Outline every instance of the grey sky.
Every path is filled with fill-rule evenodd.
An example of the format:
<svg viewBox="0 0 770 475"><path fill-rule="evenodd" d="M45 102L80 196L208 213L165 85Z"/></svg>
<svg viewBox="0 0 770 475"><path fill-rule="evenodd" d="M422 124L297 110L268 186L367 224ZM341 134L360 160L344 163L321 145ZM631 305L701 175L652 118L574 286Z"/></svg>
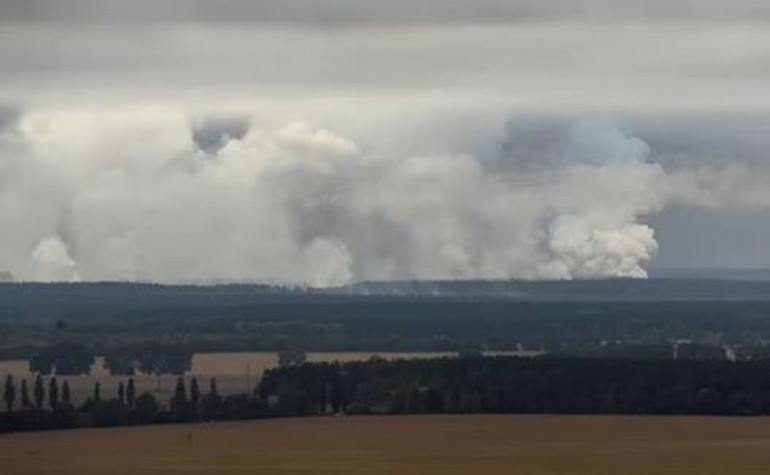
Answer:
<svg viewBox="0 0 770 475"><path fill-rule="evenodd" d="M127 2L120 0L7 0L0 7L0 16L6 21L122 21L197 21L201 22L230 21L293 25L316 25L365 24L378 25L499 23L535 21L608 19L613 20L662 20L681 19L692 21L757 20L767 18L768 14L766 3L759 0L734 0L727 2L719 0L648 0L643 2L631 0L393 0L386 2L363 2L359 0L219 0L215 2L204 0L163 0Z"/></svg>
<svg viewBox="0 0 770 475"><path fill-rule="evenodd" d="M244 247L242 253L291 255L298 265L322 264L334 256L333 281L361 277L594 275L617 263L620 275L632 274L651 250L643 225L649 223L657 234L657 266L770 266L770 228L760 187L742 186L738 181L770 170L770 6L764 1L668 0L401 0L385 1L339 0L138 0L9 0L0 2L0 159L0 169L14 178L0 179L0 224L16 223L20 190L44 186L51 201L31 199L27 212L46 217L29 229L29 241L0 242L6 249L78 271L79 277L124 275L163 279L181 275L147 264L166 244L163 236L148 239L141 232L152 228L143 213L163 213L118 200L95 213L124 213L126 222L86 221L78 208L102 192L105 181L124 180L127 191L148 179L142 160L102 143L100 136L113 137L112 146L146 138L158 148L139 149L149 156L171 153L167 167L159 170L152 200L194 200L186 194L161 195L170 170L203 167L199 154L231 156L230 148L254 146L260 156L287 156L284 127L300 120L356 145L357 169L336 171L351 180L371 181L370 157L474 156L485 173L502 173L509 189L487 197L493 204L505 197L525 203L515 177L525 162L611 164L614 154L634 153L633 161L659 164L672 181L685 179L688 197L661 186L661 202L639 190L617 209L581 207L579 223L558 216L577 212L554 196L553 210L537 209L524 221L496 229L508 217L483 205L462 215L440 210L452 224L450 237L432 236L412 224L403 204L384 197L365 218L353 221L354 210L334 204L310 214L288 197L281 205L286 215L268 217L286 228L294 251ZM614 243L592 242L598 255L576 255L583 247L559 234L570 230L580 235L593 225L602 236L617 233L635 256L629 262L614 254ZM195 270L197 276L263 278L240 267L239 256L223 253L215 264ZM501 259L506 233L523 248L555 260L546 264L526 261L510 248L506 257L528 271L498 269L486 260ZM430 247L431 239L452 241L445 251L457 265L446 269L438 258L407 269L414 248ZM591 201L579 186L566 183L560 188L538 182L538 193L563 193L582 203ZM299 155L315 156L329 137L304 131ZM34 164L73 160L72 172L40 172ZM105 240L92 243L71 230L80 225L102 231ZM234 232L259 234L260 225L246 221L222 225ZM277 269L268 276L305 282L293 269ZM219 178L213 173L193 182L213 193ZM119 273L105 264L111 252L122 255ZM494 227L486 241L466 226ZM29 277L36 272L15 260L8 266ZM748 168L723 177L723 168L733 163ZM288 185L295 186L305 173L293 169ZM166 266L173 267L199 249L191 249ZM373 233L392 238L370 247ZM394 265L392 272L374 272L374 265ZM656 170L643 169L638 183L644 183ZM388 212L400 216L398 225L388 223ZM406 174L401 161L393 159L393 169ZM330 192L340 185L325 175ZM435 193L456 189L442 182ZM152 134L152 127L167 127L170 132ZM241 206L227 198L220 205ZM330 155L346 155L345 146ZM313 226L293 223L301 217ZM443 169L437 161L435 181Z"/></svg>
<svg viewBox="0 0 770 475"><path fill-rule="evenodd" d="M431 97L444 94L474 102L482 95L515 107L555 108L706 109L749 109L770 107L770 94L765 86L770 71L770 7L759 1L637 1L613 0L569 1L429 0L378 2L351 0L226 1L173 0L124 2L81 0L67 1L13 0L0 3L0 98L10 101L96 101L170 98L200 107L264 102L266 97L282 102L352 95L375 102L384 97Z"/></svg>

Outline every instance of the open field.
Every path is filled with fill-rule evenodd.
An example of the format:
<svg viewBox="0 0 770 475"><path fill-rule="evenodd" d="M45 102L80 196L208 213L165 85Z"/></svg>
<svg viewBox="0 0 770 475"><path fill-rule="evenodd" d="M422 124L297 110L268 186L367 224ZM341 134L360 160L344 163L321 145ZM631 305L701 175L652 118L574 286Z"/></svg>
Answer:
<svg viewBox="0 0 770 475"><path fill-rule="evenodd" d="M766 474L770 465L770 418L609 417L579 416L407 416L401 417L342 417L264 420L251 422L183 425L0 435L0 466L3 474L131 474L143 472L162 474L203 473L234 474L409 474L420 475L485 474L570 475L634 474Z"/></svg>

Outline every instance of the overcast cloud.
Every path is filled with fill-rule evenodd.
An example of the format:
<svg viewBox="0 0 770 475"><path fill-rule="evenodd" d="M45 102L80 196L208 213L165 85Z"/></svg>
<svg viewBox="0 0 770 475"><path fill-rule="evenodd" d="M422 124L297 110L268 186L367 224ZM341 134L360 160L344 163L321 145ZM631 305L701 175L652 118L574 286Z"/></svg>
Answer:
<svg viewBox="0 0 770 475"><path fill-rule="evenodd" d="M769 266L764 244L770 241L770 199L763 186L770 173L770 88L770 6L760 1L501 0L319 1L308 0L224 1L13 0L0 2L0 247L0 266L22 279L266 280L328 285L364 279L645 276L648 266Z"/></svg>
<svg viewBox="0 0 770 475"><path fill-rule="evenodd" d="M754 21L769 18L766 3L760 0L646 0L500 0L393 0L386 2L369 2L357 0L220 0L213 2L206 0L161 0L128 2L120 0L9 0L0 5L0 16L6 21L48 21L52 22L127 21L159 22L164 21L197 22L228 21L309 26L342 25L346 24L363 25L464 24L575 20L660 20L708 21L745 20Z"/></svg>

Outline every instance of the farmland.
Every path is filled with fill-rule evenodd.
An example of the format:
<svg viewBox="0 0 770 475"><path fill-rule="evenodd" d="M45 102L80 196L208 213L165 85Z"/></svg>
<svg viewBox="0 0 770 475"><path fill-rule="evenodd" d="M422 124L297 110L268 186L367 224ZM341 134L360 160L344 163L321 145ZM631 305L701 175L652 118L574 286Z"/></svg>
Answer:
<svg viewBox="0 0 770 475"><path fill-rule="evenodd" d="M210 424L172 425L147 427L31 433L0 436L0 464L4 474L43 473L72 474L104 473L130 474L142 471L163 474L199 473L260 474L465 474L469 473L542 475L549 474L761 474L770 466L770 418L643 417L615 416L405 416L401 417L327 417Z"/></svg>

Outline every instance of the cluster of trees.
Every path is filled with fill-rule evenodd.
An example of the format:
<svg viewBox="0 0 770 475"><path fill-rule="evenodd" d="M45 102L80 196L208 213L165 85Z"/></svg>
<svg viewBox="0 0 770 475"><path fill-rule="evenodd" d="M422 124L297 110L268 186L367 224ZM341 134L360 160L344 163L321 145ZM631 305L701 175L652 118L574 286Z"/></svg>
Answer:
<svg viewBox="0 0 770 475"><path fill-rule="evenodd" d="M104 364L112 375L132 376L138 372L146 374L173 374L180 375L191 369L193 354L192 350L182 345L164 344L149 344L136 349L129 348L106 351ZM60 342L40 349L29 358L29 367L31 372L46 375L54 374L59 376L89 374L95 361L94 349L80 343Z"/></svg>
<svg viewBox="0 0 770 475"><path fill-rule="evenodd" d="M258 388L259 397L275 402L270 408L279 415L302 415L334 412L395 414L414 413L588 413L753 415L770 413L770 361L734 362L715 360L631 360L542 357L471 357L387 362L381 359L343 364L312 364L274 369L266 372Z"/></svg>
<svg viewBox="0 0 770 475"><path fill-rule="evenodd" d="M135 352L128 349L107 352L105 356L105 365L112 375L121 375L130 376L138 372L146 374L172 374L181 375L190 370L192 366L193 351L182 345L145 345Z"/></svg>
<svg viewBox="0 0 770 475"><path fill-rule="evenodd" d="M3 388L4 414L0 415L0 432L58 429L82 427L112 427L116 426L161 423L245 419L271 416L269 408L253 394L220 395L215 378L210 380L207 392L203 393L196 377L191 378L188 387L182 377L177 378L174 394L164 407L152 393L147 392L137 395L133 378L128 379L127 383L120 382L114 397L104 398L100 382L94 384L93 393L78 407L72 402L69 384L66 380L60 385L56 377L51 377L46 381L40 374L34 380L31 391L25 378L18 384L11 375L5 377Z"/></svg>
<svg viewBox="0 0 770 475"><path fill-rule="evenodd" d="M56 344L45 347L34 354L29 358L29 366L31 372L47 375L49 374L68 375L88 374L95 360L94 356L85 345L74 343L61 342Z"/></svg>
<svg viewBox="0 0 770 475"><path fill-rule="evenodd" d="M55 376L45 380L38 375L30 389L24 379L19 384L9 375L5 380L3 395L6 411L0 418L0 431L244 419L326 414L517 413L678 414L740 415L770 414L770 361L729 362L721 360L651 360L553 357L470 357L388 361L375 357L365 362L307 364L298 362L266 371L252 393L220 396L215 379L211 379L205 393L193 377L188 384L179 376L172 398L163 407L150 392L137 396L132 378L126 385L120 384L114 398L102 398L100 384L96 383L93 394L77 409L71 402L70 389L66 381L60 385Z"/></svg>
<svg viewBox="0 0 770 475"><path fill-rule="evenodd" d="M144 403L147 397L154 399L150 394L137 397L133 379L129 379L127 384L120 382L116 396L109 399L102 399L101 386L99 382L95 383L92 396L88 397L83 404L77 407L72 400L69 382L65 380L60 384L55 375L45 380L39 373L33 381L31 391L26 379L21 379L18 389L16 382L11 375L7 375L3 387L3 400L6 411L5 417L0 419L0 431L25 430L37 430L61 428L71 428L85 426L101 426L118 425L122 422L130 420L145 420L146 407ZM114 423L116 413L122 413L126 418Z"/></svg>
<svg viewBox="0 0 770 475"><path fill-rule="evenodd" d="M46 385L42 377L39 374L34 381L34 385L31 395L26 379L22 379L19 390L19 402L21 407L26 409L32 407L34 401L34 407L43 408L46 401L51 409L56 409L70 404L71 400L71 392L68 382L64 381L60 388L58 381L55 377L49 379L47 385L48 388L46 392ZM11 375L7 375L5 381L3 392L3 400L8 412L13 410L16 399L16 385L14 379Z"/></svg>

